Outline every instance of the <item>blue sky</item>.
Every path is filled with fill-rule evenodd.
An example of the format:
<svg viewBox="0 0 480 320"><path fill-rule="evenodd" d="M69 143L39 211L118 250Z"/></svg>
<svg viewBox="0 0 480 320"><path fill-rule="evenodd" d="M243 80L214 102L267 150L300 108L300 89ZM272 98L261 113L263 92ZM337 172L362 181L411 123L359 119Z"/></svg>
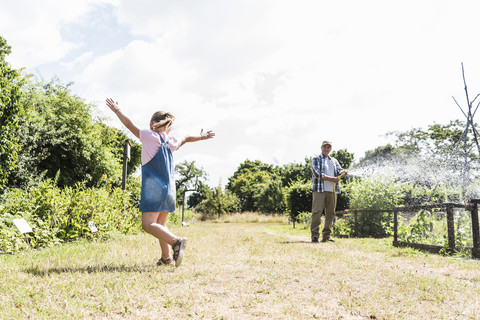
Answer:
<svg viewBox="0 0 480 320"><path fill-rule="evenodd" d="M282 165L293 162L303 162L305 157L319 154L322 139L332 140L334 149L345 149L354 153L357 160L367 151L388 142L384 136L389 131L401 131L464 118L452 98L466 105L461 74L461 61L464 65L471 97L480 92L480 46L477 42L479 1L388 1L258 0L172 1L128 0L50 1L19 0L0 2L0 29L13 51L8 59L14 68L23 68L47 81L56 75L64 82L73 82L73 92L96 106L98 115L108 117L109 124L120 128L120 122L109 113L104 104L105 97L113 97L138 126L146 127L151 114L157 110L168 110L177 117L174 135L197 134L201 128L216 130L217 136L214 140L188 145L176 153L176 162L194 160L208 172L211 185L225 184L240 163L247 159Z"/></svg>

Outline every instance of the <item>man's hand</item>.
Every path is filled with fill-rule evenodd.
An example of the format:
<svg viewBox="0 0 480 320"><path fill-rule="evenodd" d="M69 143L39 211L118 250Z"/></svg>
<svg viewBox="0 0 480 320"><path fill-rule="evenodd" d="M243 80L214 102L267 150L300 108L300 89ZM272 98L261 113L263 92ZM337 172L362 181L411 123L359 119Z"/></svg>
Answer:
<svg viewBox="0 0 480 320"><path fill-rule="evenodd" d="M324 180L330 181L336 183L338 183L340 179L339 178L339 177L324 176L323 179Z"/></svg>

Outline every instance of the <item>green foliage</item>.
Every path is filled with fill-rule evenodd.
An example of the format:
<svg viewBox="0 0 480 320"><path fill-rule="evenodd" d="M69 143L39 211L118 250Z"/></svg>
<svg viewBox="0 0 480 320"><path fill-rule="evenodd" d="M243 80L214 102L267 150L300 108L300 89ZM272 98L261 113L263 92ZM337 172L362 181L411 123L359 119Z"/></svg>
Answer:
<svg viewBox="0 0 480 320"><path fill-rule="evenodd" d="M183 208L177 208L175 212L169 214L167 220L167 224L170 225L181 225L182 221L182 212ZM184 216L185 223L192 223L193 220L194 222L195 212L191 210L186 210L183 212Z"/></svg>
<svg viewBox="0 0 480 320"><path fill-rule="evenodd" d="M202 219L206 219L216 217L218 217L223 214L228 213L238 212L240 208L238 198L228 190L223 191L220 185L212 190L207 194L207 198L200 203L195 210L202 213Z"/></svg>
<svg viewBox="0 0 480 320"><path fill-rule="evenodd" d="M207 198L207 196L211 191L209 187L205 182L199 181L198 184L196 191L190 194L187 201L187 207L190 208L194 208L198 206L201 202Z"/></svg>
<svg viewBox="0 0 480 320"><path fill-rule="evenodd" d="M424 243L425 239L429 238L431 231L433 228L433 215L429 211L425 210L420 210L414 218L410 222L407 229L403 224L399 229L398 234L400 238L404 239L404 241L414 243Z"/></svg>
<svg viewBox="0 0 480 320"><path fill-rule="evenodd" d="M128 141L130 145L130 159L127 166L127 176L130 176L136 172L139 167L141 163L141 145L132 140L128 138L126 134L120 130L116 128L110 127L101 122L96 122L95 125L100 127L102 142L102 146L109 149L118 163L121 163L123 166L123 158L125 143Z"/></svg>
<svg viewBox="0 0 480 320"><path fill-rule="evenodd" d="M409 219L405 219L400 214L399 219L398 236L399 240L412 243L418 243L448 247L447 219L445 215L439 215L433 212L426 210L420 210L415 216ZM454 214L455 236L455 246L464 248L473 246L472 231L470 212L467 210L456 210Z"/></svg>
<svg viewBox="0 0 480 320"><path fill-rule="evenodd" d="M0 37L0 130L0 190L3 189L11 172L16 168L17 159L20 148L18 129L18 121L17 116L21 109L19 102L21 95L21 87L24 81L21 77L20 71L11 68L9 63L5 61L6 56L11 53L11 49L4 38Z"/></svg>
<svg viewBox="0 0 480 320"><path fill-rule="evenodd" d="M118 187L121 183L124 144L127 139L126 135L117 130L106 126L92 117L93 107L86 103L80 98L71 94L68 85L61 84L57 79L45 84L31 81L25 87L22 102L24 112L19 116L19 137L23 150L18 160L18 169L12 174L9 184L12 187L26 188L30 185L38 183L42 176L53 179L59 171L58 185L72 187L79 183L85 182L88 187L97 185L104 175L110 177L112 183ZM134 142L130 142L132 146L131 159L129 166L130 173L134 171L140 162L140 146Z"/></svg>
<svg viewBox="0 0 480 320"><path fill-rule="evenodd" d="M455 227L455 238L456 246L465 247L469 246L473 246L473 236L472 231L471 216L469 211L463 211L457 210L454 215Z"/></svg>
<svg viewBox="0 0 480 320"><path fill-rule="evenodd" d="M353 215L349 215L340 219L336 219L333 227L333 232L335 235L354 236L355 234L355 228L354 224L355 224Z"/></svg>
<svg viewBox="0 0 480 320"><path fill-rule="evenodd" d="M279 179L275 179L265 183L257 185L257 190L254 196L255 202L255 206L260 212L265 213L281 213L285 212L286 206L286 197L282 185L282 181Z"/></svg>
<svg viewBox="0 0 480 320"><path fill-rule="evenodd" d="M403 198L402 204L406 206L422 205L427 204L442 203L447 202L447 195L450 190L442 186L438 185L433 188L429 187L429 186L410 183L404 183L403 186L404 197Z"/></svg>
<svg viewBox="0 0 480 320"><path fill-rule="evenodd" d="M279 168L279 175L282 181L283 187L288 187L292 182L297 181L307 181L312 178L311 163L311 158L305 158L305 163L299 164L295 163L287 164Z"/></svg>
<svg viewBox="0 0 480 320"><path fill-rule="evenodd" d="M391 145L392 144L388 144L384 146L380 146L373 150L366 151L364 157L360 159L359 163L355 166L361 166L366 165L372 163L378 163L385 160L386 159L391 159L392 157L396 157L397 155L402 153L402 150Z"/></svg>
<svg viewBox="0 0 480 320"><path fill-rule="evenodd" d="M198 189L201 183L204 183L207 175L205 171L201 168L197 168L195 165L195 161L189 162L184 160L183 162L175 166L175 181L176 185L177 201L179 204L183 204L184 200L184 195L186 191L190 191Z"/></svg>
<svg viewBox="0 0 480 320"><path fill-rule="evenodd" d="M296 223L298 215L302 212L311 212L312 204L312 197L311 182L296 181L289 186L287 190L287 201L288 211L290 216L290 220Z"/></svg>
<svg viewBox="0 0 480 320"><path fill-rule="evenodd" d="M445 125L437 124L429 125L426 130L419 128L414 128L404 132L392 132L387 135L395 136L396 142L396 146L402 148L412 151L420 151L424 152L428 150L444 151L449 150L453 150L456 144L460 139L465 128L465 124L459 120L454 120ZM471 148L474 141L470 137L469 142L469 148Z"/></svg>
<svg viewBox="0 0 480 320"><path fill-rule="evenodd" d="M391 209L399 206L404 196L402 184L386 177L378 178L371 177L359 180L357 179L351 181L348 186L348 192L350 197L352 209L367 210L374 210ZM391 213L386 212L384 213L363 213L359 214L358 219L359 236L385 237L391 234L392 217Z"/></svg>
<svg viewBox="0 0 480 320"><path fill-rule="evenodd" d="M339 150L332 151L330 155L336 159L337 159L340 165L343 169L349 169L354 160L354 154L349 152L345 149L341 149Z"/></svg>
<svg viewBox="0 0 480 320"><path fill-rule="evenodd" d="M107 185L99 188L88 188L83 184L78 184L72 187L58 188L52 179L45 179L37 185L26 190L18 189L10 189L0 196L0 250L7 251L14 251L22 249L26 246L24 239L17 231L12 222L14 218L23 218L29 223L33 230L33 234L28 235L31 239L31 245L36 248L54 245L63 242L84 238L89 239L97 236L89 230L88 222L92 221L97 227L99 236L108 237L110 233L119 232L126 233L141 230L140 216L130 187L124 192L119 188L112 187ZM135 185L132 192L137 192Z"/></svg>
<svg viewBox="0 0 480 320"><path fill-rule="evenodd" d="M229 182L227 188L229 191L236 195L240 202L241 211L258 211L257 203L255 200L256 194L259 186L268 183L274 179L279 170L271 165L265 164L259 161L253 161L247 160L241 164L233 176L229 178Z"/></svg>
<svg viewBox="0 0 480 320"><path fill-rule="evenodd" d="M298 214L295 219L296 219L296 221L300 226L300 228L305 229L310 229L312 217L312 212L310 211L299 212Z"/></svg>

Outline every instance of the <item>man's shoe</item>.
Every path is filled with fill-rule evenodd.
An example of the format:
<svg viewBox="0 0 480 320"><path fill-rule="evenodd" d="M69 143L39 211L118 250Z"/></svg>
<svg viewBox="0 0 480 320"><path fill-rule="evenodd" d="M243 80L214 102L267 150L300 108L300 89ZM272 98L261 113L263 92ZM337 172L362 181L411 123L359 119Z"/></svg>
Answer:
<svg viewBox="0 0 480 320"><path fill-rule="evenodd" d="M322 242L334 242L336 241L329 237L327 238L322 238Z"/></svg>
<svg viewBox="0 0 480 320"><path fill-rule="evenodd" d="M318 237L312 237L312 243L318 243L319 242Z"/></svg>

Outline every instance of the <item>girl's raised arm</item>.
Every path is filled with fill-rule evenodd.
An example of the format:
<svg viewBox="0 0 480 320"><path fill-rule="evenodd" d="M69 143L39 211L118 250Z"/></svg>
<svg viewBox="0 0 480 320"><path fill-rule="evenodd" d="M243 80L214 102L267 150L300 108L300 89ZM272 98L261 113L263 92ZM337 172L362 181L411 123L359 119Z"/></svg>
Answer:
<svg viewBox="0 0 480 320"><path fill-rule="evenodd" d="M120 120L125 126L128 129L138 138L140 139L139 135L139 131L138 127L134 125L130 119L125 115L123 114L118 105L118 102L116 102L112 99L107 97L106 102L107 106L115 113Z"/></svg>
<svg viewBox="0 0 480 320"><path fill-rule="evenodd" d="M204 132L202 128L199 136L187 136L183 138L180 144L180 146L181 146L188 142L195 142L197 141L210 139L214 137L215 135L215 133L214 132L210 130L211 131Z"/></svg>

